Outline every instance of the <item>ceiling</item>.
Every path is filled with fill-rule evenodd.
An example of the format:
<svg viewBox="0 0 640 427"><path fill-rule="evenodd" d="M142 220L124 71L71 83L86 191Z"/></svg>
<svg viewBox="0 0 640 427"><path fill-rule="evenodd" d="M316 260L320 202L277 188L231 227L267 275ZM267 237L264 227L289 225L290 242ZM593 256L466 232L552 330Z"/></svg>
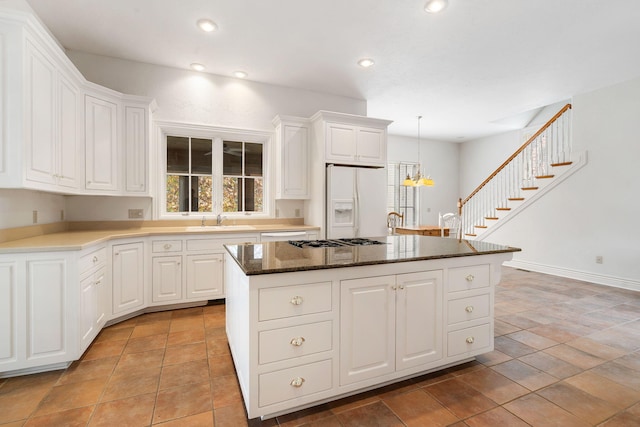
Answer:
<svg viewBox="0 0 640 427"><path fill-rule="evenodd" d="M449 0L449 7L439 14L424 13L422 0L27 0L36 13L66 49L186 69L194 62L205 64L207 73L229 76L238 69L248 72L248 80L366 99L369 116L394 120L389 130L390 134L417 136L417 116L422 114L421 137L458 142L526 126L526 112L602 87L640 76L640 0ZM197 19L210 18L220 27L215 33L203 33L196 25ZM357 65L358 59L372 57L376 63L366 70Z"/></svg>

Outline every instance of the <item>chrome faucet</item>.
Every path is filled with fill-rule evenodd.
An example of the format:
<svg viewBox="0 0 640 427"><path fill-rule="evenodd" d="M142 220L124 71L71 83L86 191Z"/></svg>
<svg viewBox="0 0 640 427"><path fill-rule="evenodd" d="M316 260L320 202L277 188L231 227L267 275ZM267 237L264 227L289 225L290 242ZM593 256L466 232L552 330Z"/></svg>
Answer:
<svg viewBox="0 0 640 427"><path fill-rule="evenodd" d="M218 225L222 225L223 221L227 218L225 217L220 215L222 214L218 214L216 220L216 224Z"/></svg>
<svg viewBox="0 0 640 427"><path fill-rule="evenodd" d="M201 226L204 227L205 225L206 217L204 216L202 217Z"/></svg>

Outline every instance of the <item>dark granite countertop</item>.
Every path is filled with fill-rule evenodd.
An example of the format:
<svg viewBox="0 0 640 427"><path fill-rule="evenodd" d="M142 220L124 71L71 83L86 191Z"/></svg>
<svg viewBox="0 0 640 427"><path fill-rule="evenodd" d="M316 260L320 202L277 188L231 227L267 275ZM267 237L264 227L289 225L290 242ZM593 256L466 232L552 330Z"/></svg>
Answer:
<svg viewBox="0 0 640 427"><path fill-rule="evenodd" d="M285 241L224 246L246 275L254 275L335 268L437 259L514 252L522 250L517 248L478 241L456 240L458 239L413 235L396 235L371 238L386 243L382 245L360 246L349 246L325 248L298 248Z"/></svg>

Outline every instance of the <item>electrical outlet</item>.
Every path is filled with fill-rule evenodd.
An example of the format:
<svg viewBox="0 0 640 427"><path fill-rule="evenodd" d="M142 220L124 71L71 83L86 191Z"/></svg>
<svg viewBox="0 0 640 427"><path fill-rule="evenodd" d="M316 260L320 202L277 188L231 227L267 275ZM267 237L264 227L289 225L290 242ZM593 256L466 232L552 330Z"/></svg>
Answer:
<svg viewBox="0 0 640 427"><path fill-rule="evenodd" d="M129 209L128 212L128 218L131 219L142 219L143 217L143 209Z"/></svg>
<svg viewBox="0 0 640 427"><path fill-rule="evenodd" d="M38 222L38 211L36 210L35 209L32 213L32 218L33 224L37 224Z"/></svg>
<svg viewBox="0 0 640 427"><path fill-rule="evenodd" d="M602 264L603 262L603 256L596 256L595 262L598 264Z"/></svg>
<svg viewBox="0 0 640 427"><path fill-rule="evenodd" d="M300 217L300 209L295 209L295 217Z"/></svg>

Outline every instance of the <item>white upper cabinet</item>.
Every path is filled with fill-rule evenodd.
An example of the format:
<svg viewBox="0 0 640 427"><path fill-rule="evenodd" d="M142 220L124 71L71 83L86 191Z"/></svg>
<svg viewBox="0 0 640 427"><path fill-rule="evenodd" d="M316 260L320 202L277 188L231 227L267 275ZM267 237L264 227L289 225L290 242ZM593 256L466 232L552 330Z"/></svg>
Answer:
<svg viewBox="0 0 640 427"><path fill-rule="evenodd" d="M118 191L118 128L117 123L118 105L108 100L98 98L94 96L86 95L85 100L85 163L86 179L85 186L86 190Z"/></svg>
<svg viewBox="0 0 640 427"><path fill-rule="evenodd" d="M52 56L48 55L44 48L28 37L25 44L24 100L25 106L24 125L25 187L56 191L67 191L77 189L80 170L78 163L80 143L79 120L80 115L78 86L58 69Z"/></svg>
<svg viewBox="0 0 640 427"><path fill-rule="evenodd" d="M126 193L146 193L148 190L148 139L148 108L125 105L124 108L124 155L125 153L124 176L125 185L124 189Z"/></svg>
<svg viewBox="0 0 640 427"><path fill-rule="evenodd" d="M391 121L346 114L320 111L311 118L314 124L316 141L319 145L324 145L325 163L362 166L381 167L386 167L387 135L387 127Z"/></svg>
<svg viewBox="0 0 640 427"><path fill-rule="evenodd" d="M24 188L68 194L149 195L149 119L151 99L123 94L86 81L37 17L3 8L0 12L0 188Z"/></svg>
<svg viewBox="0 0 640 427"><path fill-rule="evenodd" d="M276 199L308 199L310 194L309 180L310 168L309 170L310 137L309 120L304 118L277 116L273 121L276 132L275 151Z"/></svg>

